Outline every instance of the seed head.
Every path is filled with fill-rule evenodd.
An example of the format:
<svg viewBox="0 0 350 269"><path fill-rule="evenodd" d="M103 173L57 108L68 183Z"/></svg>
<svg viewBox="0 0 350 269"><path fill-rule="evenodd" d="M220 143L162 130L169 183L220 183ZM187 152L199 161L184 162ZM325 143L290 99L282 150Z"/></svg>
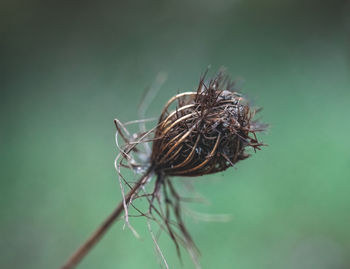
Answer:
<svg viewBox="0 0 350 269"><path fill-rule="evenodd" d="M198 251L182 218L182 205L186 200L174 185L171 176L181 176L194 177L223 171L248 157L247 148L259 149L263 144L257 140L256 133L265 129L265 125L259 123L253 119L257 110L251 107L247 100L240 94L234 91L234 84L221 72L208 82L205 82L205 75L200 80L197 91L180 93L171 98L166 104L161 113L157 126L147 131L142 127L140 133L130 135L125 126L116 119L117 135L120 134L126 145L120 146L116 138L117 145L120 150L115 162L123 192L123 181L128 188L134 190L135 186L126 181L121 172L121 167L128 167L143 174L140 180L136 183L137 189L129 199L124 199L125 218L130 228L128 209L130 205L141 215L157 222L164 231L168 233L175 244L177 252L180 258L180 244L184 245L190 254L198 269ZM148 210L142 211L134 205L135 199L146 197L149 204ZM138 146L142 143L146 144L152 142L152 150L148 151L145 158L142 151ZM148 192L146 186L154 174L156 178L152 192ZM157 240L153 240L158 247Z"/></svg>
<svg viewBox="0 0 350 269"><path fill-rule="evenodd" d="M167 103L162 111L156 131L152 149L151 162L156 172L161 172L166 175L177 176L198 176L222 171L242 160L250 156L244 151L248 146L258 150L262 144L258 142L255 132L263 130L264 126L252 120L257 110L250 107L246 99L232 89L233 85L223 73L220 73L206 84L203 77L200 81L196 92L185 92L172 97ZM169 113L169 107L177 101L177 107Z"/></svg>

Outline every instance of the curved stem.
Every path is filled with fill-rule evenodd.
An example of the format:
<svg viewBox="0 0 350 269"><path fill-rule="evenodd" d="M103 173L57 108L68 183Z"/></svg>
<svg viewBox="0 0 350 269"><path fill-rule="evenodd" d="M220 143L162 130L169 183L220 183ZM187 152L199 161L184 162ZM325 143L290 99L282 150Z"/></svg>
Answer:
<svg viewBox="0 0 350 269"><path fill-rule="evenodd" d="M77 265L88 253L102 237L104 235L114 222L120 215L124 209L123 201L121 201L114 210L93 233L77 250L66 262L60 269L71 269L76 267ZM144 185L152 174L153 169L151 167L140 179L135 185L127 194L125 197L125 202L127 205L130 201L133 195L137 193L140 187Z"/></svg>

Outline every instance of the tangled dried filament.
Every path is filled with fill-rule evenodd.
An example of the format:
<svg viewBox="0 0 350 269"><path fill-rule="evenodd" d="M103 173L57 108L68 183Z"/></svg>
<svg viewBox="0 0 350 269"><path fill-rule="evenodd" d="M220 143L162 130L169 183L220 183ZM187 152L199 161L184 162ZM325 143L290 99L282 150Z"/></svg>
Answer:
<svg viewBox="0 0 350 269"><path fill-rule="evenodd" d="M162 229L168 233L175 244L179 256L180 252L179 244L183 244L189 252L198 268L199 266L197 259L198 251L182 219L181 208L182 199L169 177L174 176L194 177L223 171L248 157L246 148L260 149L263 144L256 138L256 132L264 130L265 126L253 119L257 111L250 107L249 103L238 93L232 90L234 86L223 73L220 73L206 84L203 76L196 91L177 94L168 101L162 111L157 126L146 132L130 135L124 125L116 119L117 134L121 135L125 143L122 147L118 145L120 153L116 161L116 167L122 182L132 190L136 187L126 180L121 173L121 167L128 167L136 171L142 171L143 175L137 183L137 189L131 196L124 200L126 223L130 225L128 221L128 208L133 207L139 214L157 222ZM148 200L149 206L147 211L143 212L134 206L135 199L143 197ZM153 142L152 150L143 154L139 144ZM147 192L145 186L153 176L157 177L152 192ZM160 251L158 244L156 248Z"/></svg>

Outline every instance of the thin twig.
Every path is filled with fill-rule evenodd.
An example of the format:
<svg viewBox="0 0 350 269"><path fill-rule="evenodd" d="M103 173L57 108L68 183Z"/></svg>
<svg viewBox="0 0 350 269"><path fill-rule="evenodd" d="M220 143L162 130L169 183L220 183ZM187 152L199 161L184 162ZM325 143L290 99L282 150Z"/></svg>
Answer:
<svg viewBox="0 0 350 269"><path fill-rule="evenodd" d="M124 207L122 200L115 209L110 215L95 231L78 249L67 261L61 268L64 269L71 269L76 267L77 265L87 254L102 237L104 235L114 222L120 215L123 211ZM151 167L140 179L134 187L129 191L125 197L125 203L128 204L132 196L137 193L141 186L142 186L146 183L148 179L152 174L153 171Z"/></svg>

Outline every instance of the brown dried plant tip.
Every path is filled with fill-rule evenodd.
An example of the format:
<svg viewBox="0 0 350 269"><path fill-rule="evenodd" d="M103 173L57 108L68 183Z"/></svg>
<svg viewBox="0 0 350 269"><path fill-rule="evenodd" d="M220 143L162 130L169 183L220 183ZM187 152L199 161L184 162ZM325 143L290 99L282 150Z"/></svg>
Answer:
<svg viewBox="0 0 350 269"><path fill-rule="evenodd" d="M175 245L180 257L180 243L188 250L197 268L200 268L197 258L198 251L183 221L181 209L186 199L179 194L169 176L175 176L194 177L223 171L248 157L247 148L258 149L264 145L257 140L256 133L265 130L265 125L253 120L257 110L251 107L245 98L233 90L234 85L223 72L219 72L210 82L205 82L205 75L201 78L196 91L177 94L168 101L163 109L156 127L147 132L143 120L136 121L140 126L140 133L130 134L126 128L127 124L123 124L118 120L114 120L117 128L116 142L120 152L115 161L115 165L118 173L123 196L123 200L114 211L88 240L71 258L63 268L73 268L86 254L124 210L126 224L134 231L128 219L133 216L129 211L133 209L137 214L157 223L162 230L169 234ZM122 166L143 174L135 184L126 180L121 171ZM148 224L153 240L166 268L168 268L166 261L158 245L157 239ZM147 199L148 205L146 210L139 209L134 202L138 199ZM153 175L157 178L151 192L146 190ZM118 141L118 135L122 137L125 145L120 145ZM145 144L146 152L141 149L140 144ZM153 143L151 150L148 146L149 142ZM130 189L127 193L125 188Z"/></svg>
<svg viewBox="0 0 350 269"><path fill-rule="evenodd" d="M180 257L179 242L188 249L196 265L198 251L182 219L181 209L184 200L175 188L168 176L177 176L194 177L219 172L224 170L249 156L245 151L248 146L255 150L260 148L263 144L258 141L255 133L263 130L265 126L253 120L256 110L250 107L248 102L238 93L232 90L234 85L223 72L221 72L206 84L204 75L200 80L197 91L177 94L168 101L163 109L156 127L150 131L141 133L127 140L123 135L126 145L121 149L128 164L123 164L123 158L118 166L129 166L136 170L143 170L156 176L155 186L151 193L146 192L134 198L147 197L149 204L148 211L142 212L136 209L140 214L158 222L161 228L167 232L175 243L177 251ZM153 141L152 148L148 162L138 165L136 161L141 150L134 146L148 139L146 137ZM121 127L117 125L117 128L122 135Z"/></svg>
<svg viewBox="0 0 350 269"><path fill-rule="evenodd" d="M220 72L219 74L206 85L202 77L196 92L187 92L176 95L168 101L160 117L155 136L157 138L154 142L151 159L152 165L157 173L174 176L199 176L222 171L249 156L244 150L248 146L258 150L262 144L257 139L255 133L262 130L263 126L252 120L257 110L251 109L248 103L239 93L232 91L233 84ZM168 107L175 102L179 103L177 108L169 114Z"/></svg>

